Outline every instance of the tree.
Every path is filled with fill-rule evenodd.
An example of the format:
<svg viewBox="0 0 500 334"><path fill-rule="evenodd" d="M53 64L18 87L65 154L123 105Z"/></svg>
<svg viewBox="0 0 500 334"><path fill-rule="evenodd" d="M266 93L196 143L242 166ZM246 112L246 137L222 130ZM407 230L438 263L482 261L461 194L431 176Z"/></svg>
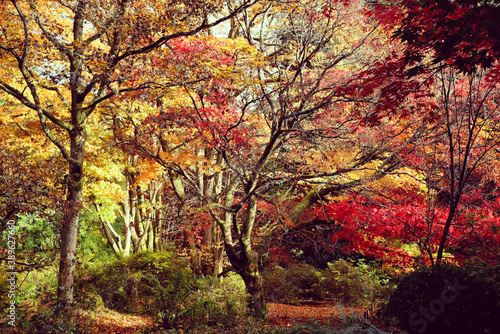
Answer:
<svg viewBox="0 0 500 334"><path fill-rule="evenodd" d="M372 77L381 93L377 102L381 111L378 118L389 113L399 115L410 133L418 134L406 150L402 150L398 159L407 168L415 172L409 174L423 185L404 190L401 194L384 191L382 200L373 198L373 203L364 198L351 206L361 205L374 219L362 214L357 219L361 222L372 222L378 227L377 220L383 224L389 223L396 232L402 225L407 231L400 234L400 239L417 243L422 253L434 264L440 264L447 246L451 249L457 249L456 242L467 235L474 239L484 238L482 243L490 258L498 256L496 236L497 217L494 213L498 177L492 172L498 165L498 96L497 68L478 69L474 72L463 73L452 65L440 64L436 66L430 64L409 76L403 59L396 57L379 65ZM406 202L411 197L416 204ZM384 197L389 197L394 203L388 202ZM388 78L383 84L380 78ZM490 236L487 232L488 228L493 232ZM369 88L371 79L365 83ZM482 233L471 233L474 229ZM391 215L389 207L395 212ZM391 238L398 238L396 233Z"/></svg>
<svg viewBox="0 0 500 334"><path fill-rule="evenodd" d="M488 28L498 11L493 2L471 5L464 2L401 2L376 4L370 13L384 25L394 25L394 20L404 20L395 35L404 41L403 58L397 49L386 59L376 63L366 74L363 85L358 86L361 95L375 94L376 107L370 122L384 124L389 117L399 117L402 131L411 139L399 153L397 159L408 171L398 170L394 172L406 174L423 185L397 191L383 190L377 196L373 194L329 204L319 216L319 221L335 221L344 224L342 231L334 237L352 241L351 246L365 254L371 254L380 258L384 254L373 252L391 249L391 245L367 242L367 235L359 231L369 229L371 241L377 235L389 240L404 240L417 243L432 262L441 263L447 242L451 236L451 249L458 249L455 242L467 237L484 238L479 242L493 258L498 256L495 233L497 218L494 214L496 177L489 172L498 160L496 119L498 106L496 80L498 73L496 39L492 38L496 32ZM479 182L490 182L493 190L480 196ZM438 18L457 29L449 31L442 28L443 24ZM307 197L303 201L301 212L308 207ZM482 40L478 45L473 44L480 36ZM318 196L311 191L310 198L314 199ZM406 202L411 197L416 204ZM387 202L387 195L395 202ZM480 209L477 204L489 206ZM427 188L427 197L422 195Z"/></svg>
<svg viewBox="0 0 500 334"><path fill-rule="evenodd" d="M423 61L430 56L434 64L446 63L454 66L462 72L469 73L475 72L479 68L488 68L495 64L500 55L500 41L497 28L500 17L500 2L496 0L488 1L473 0L447 1L427 0L423 1L403 0L391 5L393 10L401 10L404 16L401 26L397 29L395 36L401 39L406 45L406 60L409 65L416 66L415 70L419 69ZM380 11L387 12L387 7Z"/></svg>
<svg viewBox="0 0 500 334"><path fill-rule="evenodd" d="M259 262L272 234L285 232L294 225L304 223L303 214L316 202L379 179L400 166L396 154L412 142L411 136L400 138L402 126L394 119L387 118L384 128L362 126L374 116L369 91L358 95L355 86L359 85L366 65L373 61L384 42L383 32L377 35L371 21L362 14L363 3L330 2L316 1L311 3L296 1L283 8L280 3L269 2L243 12L238 28L231 29L233 37L240 34L252 49L258 50L263 60L241 65L240 58L245 55L237 49L230 49L225 67L233 75L230 80L214 75L213 64L224 60L216 54L210 54L208 70L210 79L185 85L175 96L184 96L191 105L163 106L161 111L135 127L138 146L171 173L171 182L180 201L185 203L187 188L199 199L198 210L209 214L222 232L225 251L234 270L241 275L252 298L250 305L255 315L261 317L265 311ZM184 61L191 61L190 51L196 43L185 45ZM180 162L179 157L188 154L190 158ZM189 74L197 77L198 71Z"/></svg>
<svg viewBox="0 0 500 334"><path fill-rule="evenodd" d="M207 213L200 209L209 204L213 205L220 197L224 180L222 158L214 146L215 140L210 141L207 137L211 130L218 131L237 120L235 113L228 108L228 101L234 101L234 93L243 90L247 77L240 68L257 60L252 57L258 53L241 39L231 40L223 40L209 36L204 37L179 39L172 43L171 50L155 59L156 69L163 76L175 75L186 83L183 88L173 87L147 95L144 102L136 101L127 106L120 107L127 116L130 124L135 125L135 133L130 137L124 136L121 140L128 154L140 156L139 159L154 159L164 168L163 177L169 184L164 186L175 194L175 199L170 199L171 206L169 215L163 217L177 226L182 226L185 232L182 244L187 245L194 271L201 274L218 276L222 262L223 249L220 240L220 230ZM191 108L193 101L200 99L203 106L198 109ZM135 136L136 146L125 145ZM200 240L199 248L202 252L197 252L196 239ZM178 72L179 67L188 70ZM233 92L223 96L222 92ZM154 115L160 109L160 115ZM149 116L140 118L140 114ZM154 101L152 105L148 101Z"/></svg>
<svg viewBox="0 0 500 334"><path fill-rule="evenodd" d="M391 107L400 104L399 96L410 88L415 91L415 106L421 106L428 116L421 120L431 125L422 138L421 149L416 149L418 160L406 160L411 164L420 159L428 164L425 173L432 196L445 196L448 210L436 255L436 264L441 262L449 234L462 199L466 192L470 190L475 179L487 177L483 170L484 166L495 164L497 159L497 130L498 106L497 93L499 45L495 25L500 13L497 1L401 1L394 4L378 5L376 16L386 25L389 12L397 14L402 23L393 36L403 41L404 57L396 57L386 63L395 65L380 67L391 68L394 74L382 87L385 96L381 100L383 107L403 116L409 115L407 110ZM432 215L427 218L431 227L433 223ZM430 201L429 205L436 205L436 200ZM438 146L442 151L436 150Z"/></svg>
<svg viewBox="0 0 500 334"><path fill-rule="evenodd" d="M434 191L435 201L441 197L446 204L448 210L436 257L436 263L439 264L442 260L449 233L456 216L460 214L460 205L466 195L470 195L477 190L473 182L474 178L483 182L492 181L497 184L498 180L494 175L486 173L485 168L495 168L498 163L498 124L500 120L498 97L498 82L490 76L494 71L483 70L461 75L452 67L444 67L435 76L438 93L436 99L440 111L436 116L432 131L426 139L431 141L423 147L431 145L444 149L444 153L435 155L432 164L433 168L441 166L440 170L431 174L427 168L426 172L429 182L428 187ZM429 161L430 156L425 151L421 153L425 160ZM468 203L461 204L466 207Z"/></svg>
<svg viewBox="0 0 500 334"><path fill-rule="evenodd" d="M229 19L245 8L251 6L254 2L244 1L222 18L209 23L209 16L222 8L222 2L189 1L164 3L155 1L78 1L74 2L42 0L17 1L13 0L3 4L0 46L2 61L2 76L0 80L0 89L11 98L16 99L28 108L36 112L45 135L56 145L69 166L63 228L61 236L61 251L58 296L63 305L72 304L73 298L74 268L79 215L82 206L83 166L87 136L86 125L87 119L101 103L118 94L175 84L171 82L157 82L140 77L139 68L148 66L150 62L146 55L178 37L193 35Z"/></svg>

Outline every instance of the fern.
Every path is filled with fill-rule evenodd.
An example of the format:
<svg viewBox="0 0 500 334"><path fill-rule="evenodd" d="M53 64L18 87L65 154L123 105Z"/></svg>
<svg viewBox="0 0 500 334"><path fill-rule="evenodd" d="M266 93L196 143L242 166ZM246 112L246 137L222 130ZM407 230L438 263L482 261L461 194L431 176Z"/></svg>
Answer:
<svg viewBox="0 0 500 334"><path fill-rule="evenodd" d="M349 307L350 315L347 313L341 305L337 305L338 310L339 309L341 317L345 325L349 326L344 333L369 334L389 334L382 331L368 321L363 315Z"/></svg>

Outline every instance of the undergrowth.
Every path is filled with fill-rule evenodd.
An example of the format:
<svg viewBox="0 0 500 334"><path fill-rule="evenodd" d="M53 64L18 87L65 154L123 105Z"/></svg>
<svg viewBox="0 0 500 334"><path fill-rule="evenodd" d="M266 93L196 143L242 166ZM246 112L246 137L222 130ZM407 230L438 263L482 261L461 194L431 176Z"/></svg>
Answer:
<svg viewBox="0 0 500 334"><path fill-rule="evenodd" d="M328 269L319 269L307 264L300 264L284 268L277 266L263 271L263 277L265 294L269 302L276 302L299 305L302 300L330 301L337 301L344 305L365 307L373 305L379 300L387 297L390 293L389 276L375 266L361 261L356 265L344 260L340 260L329 264Z"/></svg>

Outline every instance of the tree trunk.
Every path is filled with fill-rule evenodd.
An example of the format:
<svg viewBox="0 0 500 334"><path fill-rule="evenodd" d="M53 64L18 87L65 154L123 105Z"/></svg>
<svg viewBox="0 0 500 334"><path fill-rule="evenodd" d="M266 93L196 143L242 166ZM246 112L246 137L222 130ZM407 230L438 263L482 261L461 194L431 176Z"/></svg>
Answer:
<svg viewBox="0 0 500 334"><path fill-rule="evenodd" d="M79 222L79 217L82 205L83 167L83 162L85 139L85 135L81 132L71 134L71 156L77 163L69 163L68 190L64 217L63 228L61 234L60 261L58 280L58 292L57 294L59 302L64 306L71 305L73 302L74 272L76 260L77 246L77 241Z"/></svg>
<svg viewBox="0 0 500 334"><path fill-rule="evenodd" d="M444 251L449 233L458 205L459 200L462 194L457 194L452 200L452 202L449 207L449 212L444 227L441 237L439 245L435 263L439 266L442 262Z"/></svg>
<svg viewBox="0 0 500 334"><path fill-rule="evenodd" d="M248 292L251 296L250 300L248 304L253 316L261 319L265 317L266 313L266 309L263 291L262 280L257 263L253 263L253 262L249 265L245 266L245 267L240 273L245 283L246 288Z"/></svg>
<svg viewBox="0 0 500 334"><path fill-rule="evenodd" d="M122 245L122 241L120 236L113 228L110 222L105 219L102 214L100 207L97 203L94 203L95 208L101 221L103 227L104 233L108 242L108 244L114 251L116 256L120 257L124 257L124 250Z"/></svg>
<svg viewBox="0 0 500 334"><path fill-rule="evenodd" d="M217 278L222 271L224 255L224 246L222 240L222 233L218 227L217 225L213 227L216 229L216 230L214 242L214 262L212 276Z"/></svg>
<svg viewBox="0 0 500 334"><path fill-rule="evenodd" d="M263 291L262 280L258 266L260 258L257 252L252 249L251 238L251 234L257 211L257 197L251 196L247 207L246 218L243 223L240 231L231 231L231 227L235 225L236 216L230 213L226 212L226 220L220 225L224 234L224 244L228 258L232 265L244 280L247 291L251 296L248 305L253 317L260 318L264 318L266 314L266 310ZM239 236L240 251L237 253L232 240L231 232L237 232ZM231 198L234 198L233 187L228 193L226 203L232 202Z"/></svg>

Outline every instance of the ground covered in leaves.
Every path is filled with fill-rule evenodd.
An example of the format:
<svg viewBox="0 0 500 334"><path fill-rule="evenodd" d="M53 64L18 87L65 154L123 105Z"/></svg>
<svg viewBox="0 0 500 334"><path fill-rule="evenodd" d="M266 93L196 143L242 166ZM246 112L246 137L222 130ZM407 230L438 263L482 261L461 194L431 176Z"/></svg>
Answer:
<svg viewBox="0 0 500 334"><path fill-rule="evenodd" d="M277 333L283 329L291 329L301 324L308 323L315 323L339 329L345 327L345 316L339 308L334 305L323 303L304 303L298 306L275 303L270 303L268 306L268 322L257 324L251 328L256 333ZM160 327L156 326L153 319L146 317L127 315L112 311L103 309L98 311L80 311L78 318L78 328L81 332L86 334L97 333L112 333L119 334L144 332L157 334L160 333L170 332ZM237 333L248 332L247 328L235 328L231 330L213 327L212 328L204 327L197 330L182 331L182 328L171 332L173 333ZM358 307L358 308L345 308L348 318L351 311L359 315L363 315L366 310Z"/></svg>
<svg viewBox="0 0 500 334"><path fill-rule="evenodd" d="M243 323L231 329L214 326L205 326L187 329L179 328L170 330L160 327L151 317L125 314L103 308L92 311L80 310L74 310L77 329L76 333L83 334L125 334L132 333L155 334L164 334L168 333L175 334L187 333L198 334L213 334L217 333L224 334L249 333L275 334L286 333L317 333L313 330L305 330L306 326L312 326L331 329L333 334L338 332L332 330L341 330L352 324L355 317L364 318L367 314L367 310L359 307L347 307L339 308L335 304L324 302L303 302L299 305L291 305L275 303L268 304L267 315L267 321L257 322L249 318L247 323ZM5 331L0 328L0 333L24 333L20 325L17 329Z"/></svg>
<svg viewBox="0 0 500 334"><path fill-rule="evenodd" d="M113 311L105 309L97 311L82 311L79 315L77 320L78 328L82 334L101 333L118 334L135 333L139 333L150 328L154 327L154 320L148 317L123 314Z"/></svg>
<svg viewBox="0 0 500 334"><path fill-rule="evenodd" d="M313 303L303 303L298 306L274 303L269 304L268 314L268 318L271 324L274 324L280 327L291 327L293 323L310 322L316 322L327 325L331 325L335 327L342 327L344 320L340 309L334 305L326 303L321 303L315 302ZM359 315L363 315L367 311L363 308L356 307L346 309L348 317L352 311Z"/></svg>

